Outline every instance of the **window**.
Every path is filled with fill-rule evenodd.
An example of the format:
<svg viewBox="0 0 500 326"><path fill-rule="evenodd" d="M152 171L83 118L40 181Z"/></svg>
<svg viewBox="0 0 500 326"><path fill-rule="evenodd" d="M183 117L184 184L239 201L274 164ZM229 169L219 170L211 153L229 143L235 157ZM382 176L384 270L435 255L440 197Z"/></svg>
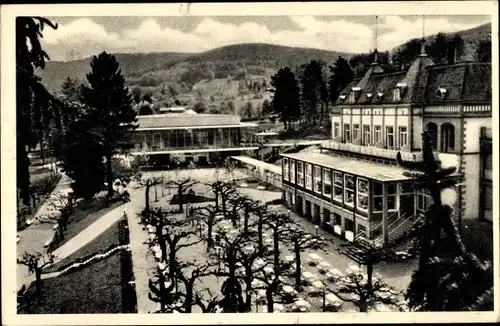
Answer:
<svg viewBox="0 0 500 326"><path fill-rule="evenodd" d="M344 177L345 186L344 189L344 200L345 204L350 205L352 206L354 202L354 189L355 185L354 176L346 174Z"/></svg>
<svg viewBox="0 0 500 326"><path fill-rule="evenodd" d="M374 145L375 145L383 140L382 139L381 126L374 126Z"/></svg>
<svg viewBox="0 0 500 326"><path fill-rule="evenodd" d="M297 184L300 186L304 186L304 175L303 166L303 162L297 162Z"/></svg>
<svg viewBox="0 0 500 326"><path fill-rule="evenodd" d="M338 172L334 172L334 194L333 196L335 200L342 201L343 191L343 180L342 173Z"/></svg>
<svg viewBox="0 0 500 326"><path fill-rule="evenodd" d="M424 212L426 211L430 204L431 200L431 198L429 194L425 191L419 191L417 194L417 210Z"/></svg>
<svg viewBox="0 0 500 326"><path fill-rule="evenodd" d="M373 207L372 211L375 212L382 212L383 208L383 194L382 183L374 181L372 183Z"/></svg>
<svg viewBox="0 0 500 326"><path fill-rule="evenodd" d="M453 125L449 123L445 123L441 125L441 151L444 152L454 151L455 139L455 129Z"/></svg>
<svg viewBox="0 0 500 326"><path fill-rule="evenodd" d="M393 101L400 101L400 88L395 88L393 92Z"/></svg>
<svg viewBox="0 0 500 326"><path fill-rule="evenodd" d="M370 125L363 125L363 143L366 147L367 146L371 144L371 140Z"/></svg>
<svg viewBox="0 0 500 326"><path fill-rule="evenodd" d="M305 180L305 185L306 189L308 189L312 190L312 168L311 164L307 163L305 165L305 175L306 173Z"/></svg>
<svg viewBox="0 0 500 326"><path fill-rule="evenodd" d="M353 141L354 141L360 138L360 128L359 124L354 124L353 127Z"/></svg>
<svg viewBox="0 0 500 326"><path fill-rule="evenodd" d="M379 182L372 182L373 202L373 212L383 212L383 184ZM393 211L397 209L397 189L396 184L387 184L387 207L388 211Z"/></svg>
<svg viewBox="0 0 500 326"><path fill-rule="evenodd" d="M431 122L426 125L426 130L429 135L430 135L431 145L434 149L437 149L438 132L438 128L436 123Z"/></svg>
<svg viewBox="0 0 500 326"><path fill-rule="evenodd" d="M399 127L399 136L400 148L407 145L408 144L407 133L407 127Z"/></svg>
<svg viewBox="0 0 500 326"><path fill-rule="evenodd" d="M349 102L351 103L355 103L355 92L353 91L349 93Z"/></svg>
<svg viewBox="0 0 500 326"><path fill-rule="evenodd" d="M394 146L394 129L392 126L388 126L387 128L386 126L386 144L387 148L392 149Z"/></svg>
<svg viewBox="0 0 500 326"><path fill-rule="evenodd" d="M358 178L357 197L357 204L358 208L362 210L367 210L368 208L368 204L369 186L368 180L360 178Z"/></svg>
<svg viewBox="0 0 500 326"><path fill-rule="evenodd" d="M289 178L291 183L295 183L296 182L295 169L295 161L290 159L289 162L290 171L290 175Z"/></svg>
<svg viewBox="0 0 500 326"><path fill-rule="evenodd" d="M334 125L334 137L339 137L340 135L340 124L337 122L335 122Z"/></svg>
<svg viewBox="0 0 500 326"><path fill-rule="evenodd" d="M348 124L344 124L344 141L347 142L351 142L351 140L350 125Z"/></svg>
<svg viewBox="0 0 500 326"><path fill-rule="evenodd" d="M321 167L317 166L314 166L314 191L318 193L320 193L322 192L322 188L321 171Z"/></svg>
<svg viewBox="0 0 500 326"><path fill-rule="evenodd" d="M287 158L284 158L283 161L283 180L288 181L289 179L289 162Z"/></svg>
<svg viewBox="0 0 500 326"><path fill-rule="evenodd" d="M330 197L332 194L332 171L329 169L324 168L323 171L323 195Z"/></svg>

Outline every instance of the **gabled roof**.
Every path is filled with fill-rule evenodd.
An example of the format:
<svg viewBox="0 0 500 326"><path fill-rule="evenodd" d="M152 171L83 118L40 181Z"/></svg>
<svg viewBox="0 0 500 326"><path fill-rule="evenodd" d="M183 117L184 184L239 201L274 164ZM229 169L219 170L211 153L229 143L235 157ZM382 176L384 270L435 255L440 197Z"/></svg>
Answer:
<svg viewBox="0 0 500 326"><path fill-rule="evenodd" d="M430 58L425 55L420 55L412 64L408 70L391 73L367 73L362 79L354 80L340 93L347 98L337 100L336 105L390 104L394 103L417 103L436 104L460 102L491 102L492 93L491 88L491 63L463 62L450 65L443 65L435 66ZM348 95L353 87L358 87L362 88L357 93L356 102L351 104L348 100ZM394 101L392 91L396 88L398 83L407 84L401 88L400 101ZM441 88L446 90L444 97L437 91ZM384 95L381 99L377 95L381 91ZM362 80L365 85L359 86ZM371 98L366 94L372 94Z"/></svg>

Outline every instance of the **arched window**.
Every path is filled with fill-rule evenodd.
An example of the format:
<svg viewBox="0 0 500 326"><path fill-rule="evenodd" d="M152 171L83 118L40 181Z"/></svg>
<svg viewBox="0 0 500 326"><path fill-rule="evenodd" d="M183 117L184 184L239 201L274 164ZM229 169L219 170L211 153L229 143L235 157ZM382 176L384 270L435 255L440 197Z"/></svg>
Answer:
<svg viewBox="0 0 500 326"><path fill-rule="evenodd" d="M453 125L449 123L443 123L441 126L441 151L444 152L454 151L455 139L455 129Z"/></svg>
<svg viewBox="0 0 500 326"><path fill-rule="evenodd" d="M436 123L432 122L429 122L426 126L426 131L429 133L431 141L432 142L431 145L434 149L437 149L438 132L438 128Z"/></svg>

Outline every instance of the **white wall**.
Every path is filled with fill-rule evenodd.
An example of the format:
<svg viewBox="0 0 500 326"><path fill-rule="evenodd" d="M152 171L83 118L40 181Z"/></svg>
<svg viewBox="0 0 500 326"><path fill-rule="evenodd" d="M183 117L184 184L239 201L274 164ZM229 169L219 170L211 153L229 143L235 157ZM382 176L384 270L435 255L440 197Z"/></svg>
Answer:
<svg viewBox="0 0 500 326"><path fill-rule="evenodd" d="M479 210L479 195L480 191L479 184L480 177L479 160L479 155L470 154L472 155L464 155L464 174L465 198L462 199L465 201L465 208L463 214L463 218L468 219L474 218L478 218Z"/></svg>
<svg viewBox="0 0 500 326"><path fill-rule="evenodd" d="M465 134L464 153L479 153L479 145L480 131L481 127L486 127L491 128L492 124L492 118L466 118L465 129Z"/></svg>

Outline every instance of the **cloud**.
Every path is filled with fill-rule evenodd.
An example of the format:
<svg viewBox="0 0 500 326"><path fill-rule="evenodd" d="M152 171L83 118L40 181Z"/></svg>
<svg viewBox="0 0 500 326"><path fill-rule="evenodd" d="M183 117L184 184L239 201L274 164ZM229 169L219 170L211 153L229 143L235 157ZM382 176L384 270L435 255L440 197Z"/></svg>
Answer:
<svg viewBox="0 0 500 326"><path fill-rule="evenodd" d="M101 50L113 52L199 52L230 44L258 42L289 46L306 47L356 53L369 51L375 47L373 26L341 19L335 19L330 21L320 20L313 16L289 16L289 25L271 31L266 25L253 22L249 20L237 24L227 23L211 18L203 19L192 31L183 31L169 27L163 27L153 18L145 18L138 27L124 29L118 32L105 30L105 27L88 18L80 18L63 25L54 31L48 29L44 38L46 44L56 51L53 55L54 60L60 59L71 49L76 48L84 52L94 50L97 45L102 46ZM379 21L378 49L383 50L390 49L408 40L422 35L422 20L409 20L399 16L383 16ZM474 27L478 23L452 22L444 18L426 18L425 31L427 35L439 32L452 32ZM86 49L87 44L96 45ZM89 55L94 53L82 53L82 55Z"/></svg>

